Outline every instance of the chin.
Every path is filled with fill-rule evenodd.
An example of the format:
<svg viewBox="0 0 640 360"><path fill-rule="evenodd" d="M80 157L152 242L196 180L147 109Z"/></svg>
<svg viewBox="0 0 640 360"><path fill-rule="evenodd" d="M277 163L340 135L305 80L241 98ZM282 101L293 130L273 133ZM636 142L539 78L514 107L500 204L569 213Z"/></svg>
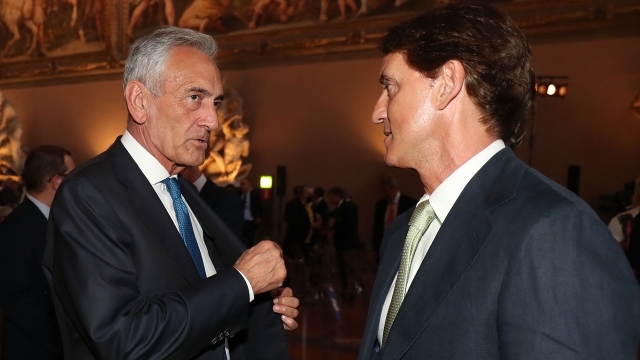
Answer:
<svg viewBox="0 0 640 360"><path fill-rule="evenodd" d="M389 153L389 151L388 150L385 154L384 159L385 163L390 166L397 166L397 162L395 160Z"/></svg>

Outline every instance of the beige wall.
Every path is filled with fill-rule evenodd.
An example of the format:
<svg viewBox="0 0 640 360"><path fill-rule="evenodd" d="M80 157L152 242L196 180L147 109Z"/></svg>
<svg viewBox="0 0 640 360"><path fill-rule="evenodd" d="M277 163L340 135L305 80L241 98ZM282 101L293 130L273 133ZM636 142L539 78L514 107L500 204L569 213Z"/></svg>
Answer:
<svg viewBox="0 0 640 360"><path fill-rule="evenodd" d="M252 152L249 159L254 168L250 177L254 182L260 174L275 174L277 165L287 165L289 194L293 185L306 183L327 188L336 185L346 186L360 208L361 234L364 240L369 240L374 201L379 197L375 179L388 169L382 159L384 151L382 128L370 122L371 110L381 90L377 80L381 59L370 59L243 70L225 72L226 83L237 89L244 99L245 120L251 127ZM533 46L537 73L543 75L565 75L570 77L569 95L563 100L550 98L540 100L537 109L537 135L532 165L564 186L569 165L580 165L582 170L580 195L592 205L596 206L598 194L616 191L626 182L640 174L640 120L633 117L629 110L631 101L640 90L640 37ZM15 105L24 127L23 143L30 148L47 143L67 146L80 163L106 149L117 135L124 131L126 114L119 80L90 83L6 90L3 95ZM418 198L423 191L413 171L392 169L399 178L401 190ZM529 150L526 142L516 153L527 162Z"/></svg>

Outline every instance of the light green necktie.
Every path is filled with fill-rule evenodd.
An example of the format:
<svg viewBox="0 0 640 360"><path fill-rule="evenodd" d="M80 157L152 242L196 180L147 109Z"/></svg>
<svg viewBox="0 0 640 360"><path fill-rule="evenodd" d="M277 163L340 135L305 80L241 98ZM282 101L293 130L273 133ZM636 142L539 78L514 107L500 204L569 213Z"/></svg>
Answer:
<svg viewBox="0 0 640 360"><path fill-rule="evenodd" d="M386 343L389 333L403 300L407 290L407 286L412 260L416 251L417 246L426 230L435 217L433 209L428 200L418 204L412 215L409 223L410 227L406 237L396 281L392 298L387 314L383 332L382 347Z"/></svg>

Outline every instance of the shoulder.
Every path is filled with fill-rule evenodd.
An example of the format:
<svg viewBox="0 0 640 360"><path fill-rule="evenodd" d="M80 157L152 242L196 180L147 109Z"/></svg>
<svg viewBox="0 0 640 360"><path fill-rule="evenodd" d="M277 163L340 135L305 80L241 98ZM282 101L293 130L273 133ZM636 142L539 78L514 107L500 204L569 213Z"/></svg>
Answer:
<svg viewBox="0 0 640 360"><path fill-rule="evenodd" d="M107 153L102 153L75 168L64 180L75 178L81 178L89 180L95 180L99 179L109 173L114 173L110 162Z"/></svg>
<svg viewBox="0 0 640 360"><path fill-rule="evenodd" d="M30 233L34 228L37 223L46 224L46 219L37 207L30 200L26 199L10 213L0 225L0 234L3 238L9 234L13 234L17 232L22 233Z"/></svg>
<svg viewBox="0 0 640 360"><path fill-rule="evenodd" d="M531 210L546 211L563 209L568 210L579 211L593 218L597 218L597 216L591 207L577 195L559 184L543 175L536 170L529 168L523 175L517 188L516 197L520 202L527 202L530 206Z"/></svg>

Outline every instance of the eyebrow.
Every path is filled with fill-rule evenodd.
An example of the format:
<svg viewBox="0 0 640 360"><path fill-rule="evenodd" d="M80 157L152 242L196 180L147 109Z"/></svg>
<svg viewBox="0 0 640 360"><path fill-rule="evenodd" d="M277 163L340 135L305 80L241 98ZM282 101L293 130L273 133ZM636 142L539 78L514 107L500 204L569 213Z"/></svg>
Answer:
<svg viewBox="0 0 640 360"><path fill-rule="evenodd" d="M199 87L195 86L188 89L188 92L198 92L203 94L207 96L211 96L212 95L211 92L206 89ZM224 99L224 94L220 94L214 99L216 100L223 101Z"/></svg>
<svg viewBox="0 0 640 360"><path fill-rule="evenodd" d="M200 87L195 86L187 89L188 92L197 92L202 93L208 96L212 95L211 94L207 89Z"/></svg>

